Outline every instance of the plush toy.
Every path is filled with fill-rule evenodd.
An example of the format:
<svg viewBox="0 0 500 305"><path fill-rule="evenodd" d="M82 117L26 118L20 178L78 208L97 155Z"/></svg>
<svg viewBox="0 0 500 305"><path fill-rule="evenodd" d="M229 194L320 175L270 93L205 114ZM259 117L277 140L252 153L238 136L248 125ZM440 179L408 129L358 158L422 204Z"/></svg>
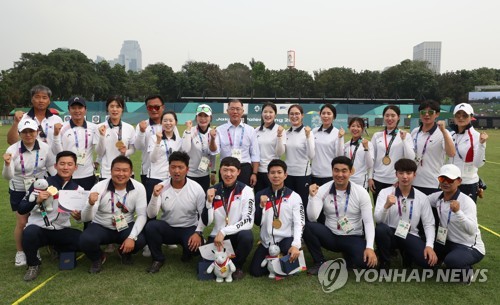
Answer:
<svg viewBox="0 0 500 305"><path fill-rule="evenodd" d="M280 253L281 251L278 245L273 244L271 245L270 243L269 247L268 252L269 250L269 255L262 261L261 266L261 267L265 267L267 264L267 267L269 271L269 278L273 279L276 278L276 273L273 266L273 262L274 260L278 260L280 257Z"/></svg>
<svg viewBox="0 0 500 305"><path fill-rule="evenodd" d="M36 201L40 191L46 191L49 187L48 183L46 179L37 179L33 184L34 188L29 197L29 202L31 202ZM45 210L45 212L50 212L53 210L52 201L53 203L53 198L52 196L42 202L42 204ZM36 211L41 213L40 209L40 205L37 205Z"/></svg>
<svg viewBox="0 0 500 305"><path fill-rule="evenodd" d="M207 268L207 273L209 274L213 271L216 276L216 282L220 283L224 281L229 282L233 281L232 277L232 273L236 271L236 267L232 261L228 256L225 249L222 251L213 251L215 258L214 262Z"/></svg>

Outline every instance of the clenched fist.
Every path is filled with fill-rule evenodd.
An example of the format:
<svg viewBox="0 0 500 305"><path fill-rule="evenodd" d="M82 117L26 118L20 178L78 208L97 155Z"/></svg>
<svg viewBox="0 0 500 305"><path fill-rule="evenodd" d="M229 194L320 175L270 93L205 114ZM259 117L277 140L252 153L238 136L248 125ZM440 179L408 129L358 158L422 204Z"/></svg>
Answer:
<svg viewBox="0 0 500 305"><path fill-rule="evenodd" d="M283 133L284 129L282 126L278 126L277 135L279 137L281 137Z"/></svg>
<svg viewBox="0 0 500 305"><path fill-rule="evenodd" d="M89 198L88 201L91 206L93 206L95 203L99 198L99 193L97 192L93 192L89 194Z"/></svg>
<svg viewBox="0 0 500 305"><path fill-rule="evenodd" d="M393 194L390 195L388 195L386 201L385 206L384 204L384 209L388 209L397 202L395 201L397 200L395 195Z"/></svg>
<svg viewBox="0 0 500 305"><path fill-rule="evenodd" d="M156 143L159 144L160 144L163 136L163 133L161 132L157 132L156 135Z"/></svg>
<svg viewBox="0 0 500 305"><path fill-rule="evenodd" d="M444 132L446 127L446 122L443 120L441 120L437 122L437 126L438 126L441 132Z"/></svg>
<svg viewBox="0 0 500 305"><path fill-rule="evenodd" d="M311 128L308 126L307 126L304 128L306 137L309 138L311 132Z"/></svg>
<svg viewBox="0 0 500 305"><path fill-rule="evenodd" d="M148 125L148 124L147 120L143 120L145 121L141 121L139 124L139 128L141 133L144 133L145 132Z"/></svg>
<svg viewBox="0 0 500 305"><path fill-rule="evenodd" d="M6 166L9 166L11 162L12 158L12 154L8 153L5 153L3 156L4 161Z"/></svg>
<svg viewBox="0 0 500 305"><path fill-rule="evenodd" d="M104 136L106 133L106 127L107 126L103 125L99 127L99 132L101 136Z"/></svg>
<svg viewBox="0 0 500 305"><path fill-rule="evenodd" d="M58 123L54 124L54 136L58 136L61 130L62 126L62 124L61 123Z"/></svg>
<svg viewBox="0 0 500 305"><path fill-rule="evenodd" d="M215 126L214 128L210 129L210 136L213 138L215 138L217 134Z"/></svg>
<svg viewBox="0 0 500 305"><path fill-rule="evenodd" d="M345 134L345 130L341 127L338 133L338 138L342 138Z"/></svg>
<svg viewBox="0 0 500 305"><path fill-rule="evenodd" d="M207 202L212 203L215 196L215 189L213 188L211 188L207 190Z"/></svg>
<svg viewBox="0 0 500 305"><path fill-rule="evenodd" d="M153 191L153 195L154 197L158 197L161 193L161 192L164 187L164 185L160 183L156 185L155 184Z"/></svg>
<svg viewBox="0 0 500 305"><path fill-rule="evenodd" d="M480 135L479 142L482 144L486 143L486 142L488 138L488 134L485 132L481 132Z"/></svg>
<svg viewBox="0 0 500 305"><path fill-rule="evenodd" d="M456 200L452 200L450 203L450 209L455 213L459 211L460 209L460 203Z"/></svg>
<svg viewBox="0 0 500 305"><path fill-rule="evenodd" d="M268 202L269 199L268 196L264 195L261 195L260 198L260 207L263 208L265 207L267 202Z"/></svg>
<svg viewBox="0 0 500 305"><path fill-rule="evenodd" d="M363 148L366 150L369 148L369 143L368 145L369 141L367 139L363 138L362 141Z"/></svg>
<svg viewBox="0 0 500 305"><path fill-rule="evenodd" d="M191 129L193 125L192 121L190 120L189 120L185 122L186 130L187 131L191 131Z"/></svg>
<svg viewBox="0 0 500 305"><path fill-rule="evenodd" d="M14 123L19 123L21 120L24 114L24 112L22 111L16 111L14 115Z"/></svg>
<svg viewBox="0 0 500 305"><path fill-rule="evenodd" d="M403 130L400 130L400 136L403 141L405 140L407 132Z"/></svg>
<svg viewBox="0 0 500 305"><path fill-rule="evenodd" d="M309 187L309 195L312 197L314 197L317 193L319 189L319 186L316 184L311 184Z"/></svg>

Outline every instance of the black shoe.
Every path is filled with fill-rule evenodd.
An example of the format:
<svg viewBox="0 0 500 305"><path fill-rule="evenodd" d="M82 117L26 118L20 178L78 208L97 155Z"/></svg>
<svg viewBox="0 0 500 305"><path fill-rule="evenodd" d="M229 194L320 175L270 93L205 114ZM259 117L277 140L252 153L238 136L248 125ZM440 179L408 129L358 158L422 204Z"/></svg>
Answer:
<svg viewBox="0 0 500 305"><path fill-rule="evenodd" d="M147 273L156 273L160 270L164 263L165 262L157 261L153 261L150 267L147 269L146 270Z"/></svg>
<svg viewBox="0 0 500 305"><path fill-rule="evenodd" d="M93 261L90 268L89 269L89 273L94 274L95 274L99 273L102 269L102 261L100 258L99 260Z"/></svg>
<svg viewBox="0 0 500 305"><path fill-rule="evenodd" d="M41 267L40 265L35 265L37 266L29 266L27 271L24 276L24 281L31 281L36 279L40 273Z"/></svg>
<svg viewBox="0 0 500 305"><path fill-rule="evenodd" d="M236 269L236 270L232 275L233 280L239 280L243 279L245 275L243 271L240 269Z"/></svg>
<svg viewBox="0 0 500 305"><path fill-rule="evenodd" d="M119 252L120 257L121 259L121 263L124 265L132 265L133 263L133 259L131 253L123 253Z"/></svg>
<svg viewBox="0 0 500 305"><path fill-rule="evenodd" d="M310 275L318 275L319 270L321 266L324 262L325 261L321 261L321 262L315 264L313 267L309 268L308 267L307 274Z"/></svg>

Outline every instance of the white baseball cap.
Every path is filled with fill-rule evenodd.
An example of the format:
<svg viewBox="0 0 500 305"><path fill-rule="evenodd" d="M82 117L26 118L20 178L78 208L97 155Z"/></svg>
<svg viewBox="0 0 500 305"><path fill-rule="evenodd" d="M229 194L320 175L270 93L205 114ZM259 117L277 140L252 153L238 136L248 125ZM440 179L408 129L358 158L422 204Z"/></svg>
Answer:
<svg viewBox="0 0 500 305"><path fill-rule="evenodd" d="M34 120L30 119L27 119L20 121L18 125L18 132L21 132L26 129L29 129L37 131L38 129L38 125Z"/></svg>
<svg viewBox="0 0 500 305"><path fill-rule="evenodd" d="M461 177L461 172L459 168L456 165L452 164L446 164L441 167L439 174L440 177L443 176L447 177L451 179L456 179Z"/></svg>
<svg viewBox="0 0 500 305"><path fill-rule="evenodd" d="M469 115L473 115L474 113L473 107L470 104L466 103L462 103L455 106L453 114L455 114L459 111L461 110L468 114Z"/></svg>
<svg viewBox="0 0 500 305"><path fill-rule="evenodd" d="M206 104L201 104L203 105L199 105L196 110L196 115L201 114L199 113L204 113L209 116L213 115L212 114L212 110L210 106Z"/></svg>

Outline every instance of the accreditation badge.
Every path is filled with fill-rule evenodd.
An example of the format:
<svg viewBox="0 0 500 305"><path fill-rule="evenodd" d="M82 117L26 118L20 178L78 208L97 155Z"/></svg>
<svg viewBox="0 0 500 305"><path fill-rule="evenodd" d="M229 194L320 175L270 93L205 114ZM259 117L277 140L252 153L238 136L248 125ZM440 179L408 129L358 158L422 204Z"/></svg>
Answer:
<svg viewBox="0 0 500 305"><path fill-rule="evenodd" d="M200 163L198 167L198 170L203 171L201 172L206 172L210 164L210 160L205 156L203 156L200 161Z"/></svg>
<svg viewBox="0 0 500 305"><path fill-rule="evenodd" d="M462 176L465 177L473 177L474 175L474 167L472 162L466 162L468 163L464 163L463 171L462 172Z"/></svg>
<svg viewBox="0 0 500 305"><path fill-rule="evenodd" d="M406 239L407 235L409 232L410 227L410 223L406 222L407 221L400 220L398 223L396 230L395 235L403 239Z"/></svg>
<svg viewBox="0 0 500 305"><path fill-rule="evenodd" d="M346 234L350 233L353 229L352 224L351 224L346 216L342 216L338 221L338 223L341 228Z"/></svg>
<svg viewBox="0 0 500 305"><path fill-rule="evenodd" d="M123 214L121 213L118 215L113 215L113 224L116 228L118 232L122 231L128 228L128 224Z"/></svg>
<svg viewBox="0 0 500 305"><path fill-rule="evenodd" d="M24 178L23 180L26 192L27 191L28 191L31 186L35 181L36 179L34 177L30 177L28 178Z"/></svg>
<svg viewBox="0 0 500 305"><path fill-rule="evenodd" d="M84 166L85 164L85 156L86 156L85 152L81 151L77 153L77 165L80 166Z"/></svg>
<svg viewBox="0 0 500 305"><path fill-rule="evenodd" d="M447 228L445 228L439 225L436 237L436 242L441 243L439 244L445 245L447 237Z"/></svg>
<svg viewBox="0 0 500 305"><path fill-rule="evenodd" d="M237 149L233 148L231 153L232 157L237 158L241 163L242 154L241 149Z"/></svg>

